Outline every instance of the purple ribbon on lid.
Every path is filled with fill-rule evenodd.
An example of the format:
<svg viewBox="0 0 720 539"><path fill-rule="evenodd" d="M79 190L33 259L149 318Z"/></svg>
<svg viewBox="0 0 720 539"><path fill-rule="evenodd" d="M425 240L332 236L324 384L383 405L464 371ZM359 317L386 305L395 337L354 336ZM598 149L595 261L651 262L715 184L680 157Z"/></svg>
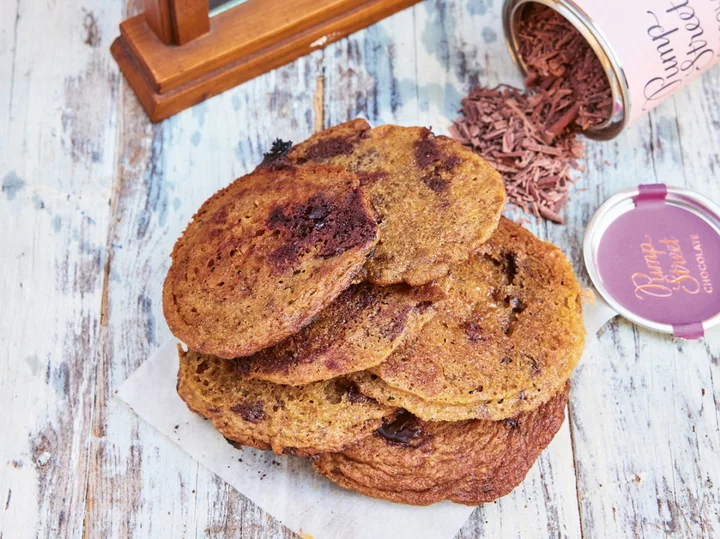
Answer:
<svg viewBox="0 0 720 539"><path fill-rule="evenodd" d="M638 187L639 192L635 199L636 206L637 204L657 202L664 204L667 196L667 186L664 184L645 184Z"/></svg>

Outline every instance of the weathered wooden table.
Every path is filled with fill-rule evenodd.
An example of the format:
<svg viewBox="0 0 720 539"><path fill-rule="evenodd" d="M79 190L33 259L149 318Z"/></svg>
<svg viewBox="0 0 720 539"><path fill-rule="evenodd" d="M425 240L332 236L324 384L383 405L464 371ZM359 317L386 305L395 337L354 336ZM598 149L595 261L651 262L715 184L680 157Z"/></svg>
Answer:
<svg viewBox="0 0 720 539"><path fill-rule="evenodd" d="M316 129L362 115L375 124L391 122L445 129L471 84L521 83L504 48L499 17L501 0L428 0L354 36L193 108L159 125L150 125L107 52L121 19L141 4L90 0L2 0L0 23L0 442L0 538L37 537L296 537L140 420L113 395L117 388L169 334L162 317L160 293L171 247L193 212L209 195L259 162L275 136L301 141ZM521 486L511 496L477 509L458 537L720 537L720 332L698 342L678 342L616 319L590 341L587 355L575 375L568 422ZM714 70L611 142L589 144L586 170L569 206L567 226L538 224L532 230L564 248L587 284L581 261L581 239L586 221L605 198L623 188L649 181L685 185L720 201L720 69Z"/></svg>

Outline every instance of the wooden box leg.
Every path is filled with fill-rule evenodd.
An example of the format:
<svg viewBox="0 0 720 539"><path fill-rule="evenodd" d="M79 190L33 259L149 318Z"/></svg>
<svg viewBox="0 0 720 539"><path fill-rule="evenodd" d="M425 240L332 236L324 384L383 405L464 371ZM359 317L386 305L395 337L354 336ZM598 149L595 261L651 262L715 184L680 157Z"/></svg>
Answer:
<svg viewBox="0 0 720 539"><path fill-rule="evenodd" d="M210 31L209 7L208 0L145 0L145 18L148 25L162 42L167 45L183 45L205 34Z"/></svg>

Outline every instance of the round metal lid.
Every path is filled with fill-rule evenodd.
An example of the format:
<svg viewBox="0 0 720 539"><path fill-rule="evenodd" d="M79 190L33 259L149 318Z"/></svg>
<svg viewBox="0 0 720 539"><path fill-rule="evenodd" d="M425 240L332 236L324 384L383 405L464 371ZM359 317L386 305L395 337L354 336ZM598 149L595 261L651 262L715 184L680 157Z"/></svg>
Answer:
<svg viewBox="0 0 720 539"><path fill-rule="evenodd" d="M584 242L584 259L590 276L598 292L618 313L640 326L686 339L701 338L706 330L720 323L720 207L705 197L686 189L655 184L643 185L620 192L609 199L597 210L587 227Z"/></svg>

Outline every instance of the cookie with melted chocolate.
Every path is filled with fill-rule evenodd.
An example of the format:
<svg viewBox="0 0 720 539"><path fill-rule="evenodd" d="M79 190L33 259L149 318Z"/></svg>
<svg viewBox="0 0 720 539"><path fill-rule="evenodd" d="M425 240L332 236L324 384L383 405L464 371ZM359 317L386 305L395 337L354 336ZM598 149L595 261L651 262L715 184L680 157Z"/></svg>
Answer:
<svg viewBox="0 0 720 539"><path fill-rule="evenodd" d="M366 279L375 284L387 285L404 282L416 287L447 275L451 266L464 261L487 239L496 227L505 202L505 193L500 174L476 154L449 138L435 135L426 128L386 125L371 129L367 122L357 119L316 134L290 151L287 159L296 163L316 162L340 166L357 174L367 189L378 216L381 240L366 267Z"/></svg>
<svg viewBox="0 0 720 539"><path fill-rule="evenodd" d="M342 378L295 387L279 385L267 382L243 379L232 367L232 362L217 357L180 350L180 366L178 376L178 393L192 411L212 421L214 426L224 437L238 444L302 456L306 456L329 451L339 451L369 435L382 426L384 419L391 420L396 412L395 408L379 404L375 401L360 394L352 383Z"/></svg>
<svg viewBox="0 0 720 539"><path fill-rule="evenodd" d="M362 392L382 402L401 407L427 421L457 421L471 419L504 419L536 408L557 393L569 378L583 351L585 333L580 299L581 289L570 264L557 247L539 240L527 230L503 218L497 230L479 253L463 264L456 266L446 280L447 298L436 304L438 314L425 326L417 339L402 346L380 365L352 376Z"/></svg>
<svg viewBox="0 0 720 539"><path fill-rule="evenodd" d="M233 360L235 369L249 379L263 380L281 384L300 385L332 378L376 366L389 357L391 353L404 343L415 338L435 313L431 302L445 297L440 289L431 285L412 288L405 285L382 287L366 283L354 285L347 289L310 324L284 341L250 356Z"/></svg>
<svg viewBox="0 0 720 539"><path fill-rule="evenodd" d="M503 421L473 420L454 422L430 422L399 416L391 425L402 423L388 435L386 425L370 436L341 452L322 454L313 458L313 466L316 471L345 488L357 491L365 495L404 504L427 505L446 500L473 506L489 502L508 494L523 480L535 461L561 427L569 394L569 383L565 388L538 409Z"/></svg>
<svg viewBox="0 0 720 539"><path fill-rule="evenodd" d="M192 350L227 358L250 355L268 346L276 344L304 327L350 285L378 241L378 229L369 199L357 176L340 168L314 164L294 166L279 151L268 156L258 169L221 190L202 205L174 247L171 266L163 288L163 310L171 331Z"/></svg>

